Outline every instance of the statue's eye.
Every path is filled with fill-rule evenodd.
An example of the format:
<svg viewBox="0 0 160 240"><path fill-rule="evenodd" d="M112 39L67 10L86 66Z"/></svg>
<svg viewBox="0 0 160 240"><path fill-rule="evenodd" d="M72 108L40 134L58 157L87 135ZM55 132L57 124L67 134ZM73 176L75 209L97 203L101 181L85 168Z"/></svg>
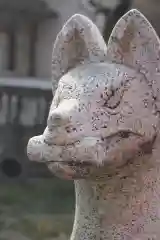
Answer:
<svg viewBox="0 0 160 240"><path fill-rule="evenodd" d="M104 106L110 109L114 109L118 107L120 103L123 96L123 89L122 87L117 89L112 89L108 91L104 92L103 97L105 101L104 104Z"/></svg>
<svg viewBox="0 0 160 240"><path fill-rule="evenodd" d="M129 138L129 137L131 133L132 132L125 130L127 131L121 131L117 134L122 138Z"/></svg>

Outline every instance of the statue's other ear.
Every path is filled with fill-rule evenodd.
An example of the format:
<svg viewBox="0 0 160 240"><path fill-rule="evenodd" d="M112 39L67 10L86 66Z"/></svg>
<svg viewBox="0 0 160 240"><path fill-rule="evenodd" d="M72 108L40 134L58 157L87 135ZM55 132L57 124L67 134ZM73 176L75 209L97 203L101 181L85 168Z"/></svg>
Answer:
<svg viewBox="0 0 160 240"><path fill-rule="evenodd" d="M107 57L110 61L128 66L144 74L146 78L149 83L153 88L153 93L157 99L157 103L160 102L160 92L159 94L160 86L160 44L159 39L155 31L151 25L145 17L137 10L133 9L124 15L118 22L114 28L109 39L107 50Z"/></svg>
<svg viewBox="0 0 160 240"><path fill-rule="evenodd" d="M62 74L63 75L70 69L75 67L80 64L91 62L102 62L106 60L106 45L101 34L95 24L85 16L79 14L75 14L67 21L58 35L55 42L53 50L52 61L52 71L53 83L61 78Z"/></svg>

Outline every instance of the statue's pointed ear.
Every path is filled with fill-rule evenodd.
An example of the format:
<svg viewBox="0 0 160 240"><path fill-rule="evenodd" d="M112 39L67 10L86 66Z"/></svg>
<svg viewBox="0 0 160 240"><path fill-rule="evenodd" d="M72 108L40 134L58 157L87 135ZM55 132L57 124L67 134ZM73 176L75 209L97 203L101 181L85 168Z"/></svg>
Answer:
<svg viewBox="0 0 160 240"><path fill-rule="evenodd" d="M144 74L150 84L153 88L155 95L160 97L159 91L160 87L160 44L159 39L155 31L151 25L145 17L137 10L133 9L124 15L118 22L114 28L112 32L108 42L107 53L107 57L110 61L128 66Z"/></svg>
<svg viewBox="0 0 160 240"><path fill-rule="evenodd" d="M60 79L62 75L66 73L70 69L76 67L77 65L89 62L103 62L106 58L106 45L98 29L93 22L84 16L79 14L75 14L68 20L58 35L55 42L53 50L52 61L52 73L53 81L56 81Z"/></svg>

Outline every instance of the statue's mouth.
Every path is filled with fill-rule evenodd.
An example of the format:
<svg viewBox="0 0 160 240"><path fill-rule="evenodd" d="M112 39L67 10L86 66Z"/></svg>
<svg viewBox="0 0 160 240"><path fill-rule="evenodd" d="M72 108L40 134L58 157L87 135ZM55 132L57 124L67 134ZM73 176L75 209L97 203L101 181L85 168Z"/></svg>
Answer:
<svg viewBox="0 0 160 240"><path fill-rule="evenodd" d="M73 143L72 143L65 145L61 145L51 144L51 142L49 142L41 135L42 136L37 136L30 139L27 148L27 153L30 160L33 161L43 162L47 164L48 167L51 171L53 173L59 177L71 180L76 178L79 179L83 177L88 174L88 168L92 168L95 164L91 161L87 161L86 159L83 161L77 161L71 158L69 159L70 158L63 160L61 157L61 151L65 148L72 147L79 142L78 140Z"/></svg>
<svg viewBox="0 0 160 240"><path fill-rule="evenodd" d="M54 174L67 179L71 179L82 178L88 174L90 174L90 169L95 169L104 165L108 166L108 169L112 169L123 166L125 164L131 159L135 158L139 154L151 154L153 144L155 140L156 135L154 133L151 138L147 139L144 135L138 132L134 132L130 130L124 129L110 133L102 136L98 144L102 144L103 146L108 145L108 149L106 152L104 151L105 161L99 162L95 160L89 156L84 157L80 153L80 158L74 153L73 155L69 155L66 153L80 146L81 141L77 140L73 142L66 145L57 145L47 141L47 140L43 135L34 137L30 139L28 144L27 151L29 159L35 161L41 162L45 162ZM103 151L103 148L100 150Z"/></svg>
<svg viewBox="0 0 160 240"><path fill-rule="evenodd" d="M85 160L85 161L82 160L81 162L75 161L72 158L68 160L60 160L61 152L61 150L66 149L64 148L74 147L75 145L80 143L80 140L76 140L73 142L65 144L54 144L49 141L41 135L40 136L36 136L30 139L28 143L27 150L27 154L30 160L33 161L44 162L49 164L50 163L56 163L71 166L69 167L73 167L78 166L76 167L84 166L82 167L88 166L92 166L93 164L92 162L88 161ZM56 160L56 155L57 153L57 157L59 160ZM52 156L54 156L54 160L53 158Z"/></svg>

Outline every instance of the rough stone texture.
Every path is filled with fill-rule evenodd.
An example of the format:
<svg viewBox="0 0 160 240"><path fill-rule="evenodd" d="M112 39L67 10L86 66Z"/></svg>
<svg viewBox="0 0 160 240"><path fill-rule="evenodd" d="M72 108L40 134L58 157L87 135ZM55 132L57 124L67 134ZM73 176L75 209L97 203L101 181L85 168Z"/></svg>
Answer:
<svg viewBox="0 0 160 240"><path fill-rule="evenodd" d="M86 17L79 15L74 15L65 25L57 38L53 52L53 81L59 80L58 87L51 105L46 129L42 135L34 137L29 141L27 149L29 158L33 160L45 162L54 174L65 179L75 179L76 199L76 205L75 220L71 240L81 240L88 239L97 240L101 239L130 240L138 240L159 239L160 210L159 206L160 198L160 178L159 143L160 139L159 130L159 74L160 70L159 61L160 46L158 38L155 32L144 16L136 10L131 10L116 24L109 41L107 49L97 28ZM77 49L77 44L81 47Z"/></svg>

